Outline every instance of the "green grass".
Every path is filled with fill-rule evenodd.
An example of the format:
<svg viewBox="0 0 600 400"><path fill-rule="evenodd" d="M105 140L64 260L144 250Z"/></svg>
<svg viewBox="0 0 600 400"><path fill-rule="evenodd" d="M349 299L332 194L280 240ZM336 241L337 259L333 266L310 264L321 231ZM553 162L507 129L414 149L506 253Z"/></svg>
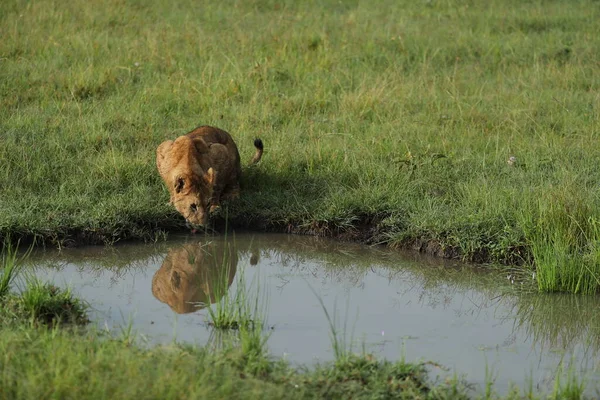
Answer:
<svg viewBox="0 0 600 400"><path fill-rule="evenodd" d="M545 291L566 291L576 293L595 293L600 285L600 214L594 206L583 202L578 198L571 195L573 188L567 193L555 193L552 201L541 200L531 212L523 215L523 224L527 237L531 244L532 253L537 269L537 280L539 289Z"/></svg>
<svg viewBox="0 0 600 400"><path fill-rule="evenodd" d="M315 368L293 367L286 362L273 359L263 353L260 359L255 358L242 347L229 347L215 352L203 347L174 345L143 348L129 340L108 337L100 332L92 330L85 333L59 329L41 329L28 325L8 328L0 326L0 397L14 399L47 398L67 399L110 398L172 399L176 398L207 399L243 398L248 399L344 399L348 398L367 399L583 399L584 383L569 371L556 379L554 388L546 394L529 390L522 391L515 387L504 396L498 396L491 390L483 396L474 392L466 383L456 378L450 378L441 382L432 382L428 377L426 364L379 360L367 355L350 355L339 361L319 365Z"/></svg>
<svg viewBox="0 0 600 400"><path fill-rule="evenodd" d="M243 269L238 272L234 288L229 292L228 278L229 272L222 274L221 282L214 284L212 288L217 288L216 296L220 297L218 290L225 290L223 297L216 303L208 308L208 316L209 324L215 330L223 331L234 330L229 335L224 332L216 340L220 342L211 346L217 348L231 350L238 347L241 352L241 358L237 361L242 363L249 372L256 375L269 374L273 369L273 362L267 355L267 343L269 336L267 322L267 305L268 299L267 294L259 287L258 278L247 284Z"/></svg>
<svg viewBox="0 0 600 400"><path fill-rule="evenodd" d="M215 251L222 251L223 255L207 254L207 257L215 257L218 273L212 277L215 281L210 285L214 291L214 296L220 300L207 308L209 324L216 330L236 330L230 335L221 335L218 339L217 348L230 350L238 346L242 355L241 360L250 373L257 375L267 374L273 370L273 362L267 356L267 341L270 335L265 332L268 328L266 319L267 313L268 295L260 285L258 272L251 282L247 282L243 268L237 271L234 288L229 288L230 283L229 279L232 265L230 259L238 256L230 253L235 249L235 237L232 246L225 246Z"/></svg>
<svg viewBox="0 0 600 400"><path fill-rule="evenodd" d="M310 371L299 371L282 362L270 361L271 370L253 373L251 366L256 361L246 358L242 350L236 349L213 353L198 347L174 346L145 349L116 340L111 340L93 333L78 336L70 332L24 328L19 330L0 330L0 347L3 357L0 367L0 398L22 399L27 398L62 398L66 399L109 398L162 398L218 399L233 398L260 399L264 398L297 399L324 398L339 399L352 397L365 399L384 398L423 399L436 397L427 394L433 389L427 382L424 367L410 364L381 362L357 358L343 370L329 366ZM442 392L444 385L435 385L437 391Z"/></svg>
<svg viewBox="0 0 600 400"><path fill-rule="evenodd" d="M218 301L207 309L210 325L218 329L239 329L247 333L252 333L255 329L261 331L265 322L266 308L268 300L267 294L263 293L257 278L251 282L247 282L243 269L237 272L234 287L231 291L229 279L232 265L229 260L236 255L231 254L232 248L236 251L234 246L222 246L223 255L207 254L206 257L213 257L222 264L216 266L217 273L211 277L214 281L210 284Z"/></svg>
<svg viewBox="0 0 600 400"><path fill-rule="evenodd" d="M11 245L0 248L0 302L8 296L13 285L21 269L21 263L23 260L18 257L17 252Z"/></svg>
<svg viewBox="0 0 600 400"><path fill-rule="evenodd" d="M574 368L570 368L567 372L565 378L566 382L562 384L561 376L564 372L562 370L557 374L553 391L555 393L561 393L555 397L557 398L568 399L580 399L584 397L585 385L585 381L579 378L574 371Z"/></svg>
<svg viewBox="0 0 600 400"><path fill-rule="evenodd" d="M73 296L71 289L63 289L51 284L43 282L35 278L26 278L27 284L22 293L10 293L0 299L0 325L28 321L34 324L40 324L45 326L68 325L84 325L88 323L87 312L88 307L85 303Z"/></svg>
<svg viewBox="0 0 600 400"><path fill-rule="evenodd" d="M153 239L164 237L162 232L183 227L181 219L167 203L168 195L154 167L154 150L159 143L205 123L231 131L245 160L250 160L253 137L262 137L266 151L260 166L246 171L241 201L229 208L232 225L349 237L479 261L530 262L545 270L544 238L522 221L545 227L557 246L572 247L561 224L533 211L538 200L540 210L554 209L568 217L572 211L556 198L567 193L570 202L585 204L592 219L600 204L599 79L600 36L596 35L600 4L594 0L529 2L510 1L478 2L461 0L416 2L384 0L375 2L320 0L305 2L260 0L211 2L99 0L87 2L7 0L0 4L0 145L0 237L38 238L61 245L86 241L111 243L128 238ZM542 290L596 291L595 234L581 239L580 249L563 251L573 256L571 269L586 264L575 273L551 272L550 283L539 282ZM518 159L514 166L506 164L510 155Z"/></svg>
<svg viewBox="0 0 600 400"><path fill-rule="evenodd" d="M84 325L88 323L87 312L88 306L82 301L74 296L69 288L63 289L52 284L43 282L34 276L28 275L22 265L29 256L31 249L19 258L16 250L10 244L0 249L0 326L15 323L19 324L28 321L34 324L49 326L57 326L61 324L75 324ZM21 289L17 283L19 277L19 282L25 284Z"/></svg>
<svg viewBox="0 0 600 400"><path fill-rule="evenodd" d="M8 307L11 308L11 303L16 312L28 317L32 320L47 325L53 325L59 323L84 325L89 321L87 317L87 305L73 295L70 289L63 289L51 284L43 282L36 278L29 278L26 289L12 300L8 299Z"/></svg>

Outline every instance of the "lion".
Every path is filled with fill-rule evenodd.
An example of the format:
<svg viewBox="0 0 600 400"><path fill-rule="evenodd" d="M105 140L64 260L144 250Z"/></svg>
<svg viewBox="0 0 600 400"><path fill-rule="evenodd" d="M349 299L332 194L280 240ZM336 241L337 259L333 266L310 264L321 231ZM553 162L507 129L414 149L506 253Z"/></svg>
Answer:
<svg viewBox="0 0 600 400"><path fill-rule="evenodd" d="M233 281L237 270L238 258L237 252L231 243L220 243L210 242L205 244L199 243L188 243L182 246L170 249L161 266L156 272L152 281L152 294L160 301L169 305L174 312L181 314L195 312L219 301L226 293Z"/></svg>
<svg viewBox="0 0 600 400"><path fill-rule="evenodd" d="M156 163L158 171L170 193L170 202L192 227L206 225L209 214L220 208L220 200L235 199L240 196L240 187L241 169L239 152L233 139L229 133L221 129L209 126L200 126L192 131L175 139L162 142L158 147L156 153ZM257 138L254 142L256 151L250 163L252 165L259 162L263 153L263 145L262 140Z"/></svg>

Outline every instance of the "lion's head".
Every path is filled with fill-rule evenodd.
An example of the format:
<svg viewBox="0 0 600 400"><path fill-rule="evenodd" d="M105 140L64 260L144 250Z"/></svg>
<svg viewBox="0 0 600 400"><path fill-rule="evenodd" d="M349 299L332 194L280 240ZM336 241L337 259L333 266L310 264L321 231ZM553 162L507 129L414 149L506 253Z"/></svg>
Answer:
<svg viewBox="0 0 600 400"><path fill-rule="evenodd" d="M157 167L161 176L167 185L170 195L170 201L182 216L192 225L206 225L208 218L210 205L216 173L211 167L204 171L198 161L201 154L208 152L208 147L201 137L193 138L182 136L173 141L169 140L162 143L157 149Z"/></svg>

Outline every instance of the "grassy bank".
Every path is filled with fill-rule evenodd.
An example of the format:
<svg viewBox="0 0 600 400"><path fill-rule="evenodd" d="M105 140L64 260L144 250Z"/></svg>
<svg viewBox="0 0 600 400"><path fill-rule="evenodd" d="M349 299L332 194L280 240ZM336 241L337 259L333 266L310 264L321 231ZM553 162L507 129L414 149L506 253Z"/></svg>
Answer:
<svg viewBox="0 0 600 400"><path fill-rule="evenodd" d="M393 363L375 360L369 357L354 356L306 371L297 370L284 363L273 360L268 361L268 369L258 373L253 372L253 363L238 349L210 352L203 348L176 345L146 349L118 338L110 339L93 333L81 335L59 330L43 330L24 327L10 330L0 328L0 348L4 357L0 362L0 398L13 399L49 398L72 399L134 398L149 399L229 399L233 398L254 399L347 399L499 399L582 399L581 392L576 379L563 380L552 393L546 395L514 389L510 395L496 396L491 386L488 394L476 394L457 381L435 384L428 383L426 366L401 362Z"/></svg>
<svg viewBox="0 0 600 400"><path fill-rule="evenodd" d="M86 2L8 0L0 4L0 199L0 236L39 238L61 244L87 241L112 242L129 238L154 239L164 230L182 228L180 217L167 205L168 195L154 167L154 150L159 143L204 123L218 126L233 133L245 161L252 155L252 138L260 136L267 150L260 166L246 172L242 200L228 209L232 224L245 227L341 236L478 261L533 262L548 271L539 282L540 289L595 292L600 271L596 248L600 197L599 85L600 37L596 34L600 3L591 0L532 2L506 0L493 2L313 1L144 2L105 0Z"/></svg>
<svg viewBox="0 0 600 400"><path fill-rule="evenodd" d="M237 398L251 399L274 398L370 398L457 398L449 396L428 396L432 389L425 384L425 368L420 366L401 363L393 364L358 358L346 361L344 370L327 365L313 372L300 373L281 363L270 361L268 370L256 375L246 370L252 367L241 351L235 350L213 353L200 348L173 346L145 350L117 339L110 340L90 334L80 337L60 331L51 332L24 328L20 330L1 331L0 344L4 360L0 362L0 398L20 399L41 398L81 399L90 398L155 398L166 399L181 398L198 399L209 398L214 399Z"/></svg>

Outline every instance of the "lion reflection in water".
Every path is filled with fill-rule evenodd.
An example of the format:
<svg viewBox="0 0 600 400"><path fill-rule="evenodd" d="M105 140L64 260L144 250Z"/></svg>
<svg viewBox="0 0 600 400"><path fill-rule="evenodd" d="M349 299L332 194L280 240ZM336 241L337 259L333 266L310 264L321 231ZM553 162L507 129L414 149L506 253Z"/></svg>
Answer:
<svg viewBox="0 0 600 400"><path fill-rule="evenodd" d="M189 313L199 310L219 301L227 291L235 277L238 261L237 252L232 243L210 243L189 243L179 247L170 249L160 268L155 274L152 281L152 293L158 300L169 305L173 311L180 314Z"/></svg>

